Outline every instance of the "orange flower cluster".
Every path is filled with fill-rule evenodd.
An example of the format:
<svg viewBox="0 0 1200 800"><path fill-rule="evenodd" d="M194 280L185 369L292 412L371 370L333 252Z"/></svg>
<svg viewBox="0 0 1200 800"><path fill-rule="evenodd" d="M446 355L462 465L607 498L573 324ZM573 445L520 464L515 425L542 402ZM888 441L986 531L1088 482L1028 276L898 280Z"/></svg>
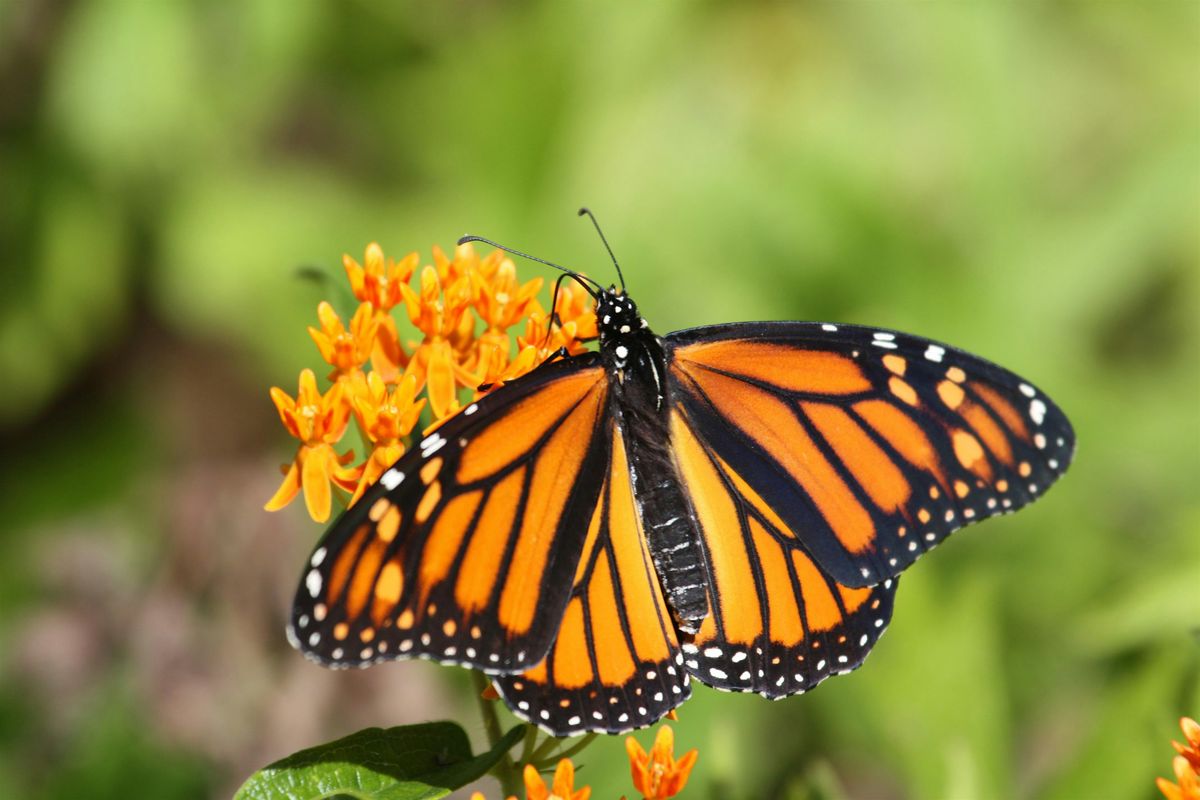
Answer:
<svg viewBox="0 0 1200 800"><path fill-rule="evenodd" d="M264 508L278 511L303 492L309 516L320 523L329 520L334 485L348 493L351 505L403 452L427 405L435 427L481 394L480 385L494 386L523 375L563 348L575 355L586 350L584 342L597 336L596 322L589 296L578 286L563 282L552 316L537 300L543 279L519 283L514 263L498 250L480 259L470 244L458 247L451 256L434 246L433 263L418 270L421 258L414 251L398 261L386 257L378 243L368 245L362 265L348 255L342 259L353 293L360 302L347 326L328 302L318 304L318 326L307 329L328 366L330 387L322 393L312 370L302 371L296 397L274 387L270 395L288 432L302 443L291 463L283 465L284 481ZM336 448L353 420L371 452L356 464L352 449L340 454ZM402 309L417 335L405 342L395 311ZM510 330L524 322L523 333L512 337Z"/></svg>
<svg viewBox="0 0 1200 800"><path fill-rule="evenodd" d="M1194 719L1183 717L1180 722L1186 743L1171 742L1179 754L1173 759L1173 768L1178 784L1173 783L1161 777L1156 780L1158 788L1168 800L1200 800L1200 725Z"/></svg>
<svg viewBox="0 0 1200 800"><path fill-rule="evenodd" d="M663 725L657 733L654 744L648 754L631 736L626 739L626 747L630 762L634 786L645 800L668 800L683 790L698 757L698 753L694 748L677 761L674 757L674 734L669 726ZM589 800L591 788L584 786L576 790L574 786L575 769L570 759L564 758L558 762L552 783L549 787L533 764L526 764L523 775L526 789L526 800ZM471 794L471 800L486 800L481 791ZM507 800L519 800L511 795Z"/></svg>
<svg viewBox="0 0 1200 800"><path fill-rule="evenodd" d="M698 750L692 749L676 762L674 755L674 738L672 729L664 724L659 729L652 747L648 754L633 737L626 738L626 747L630 762L634 786L646 800L667 800L683 790L698 757Z"/></svg>

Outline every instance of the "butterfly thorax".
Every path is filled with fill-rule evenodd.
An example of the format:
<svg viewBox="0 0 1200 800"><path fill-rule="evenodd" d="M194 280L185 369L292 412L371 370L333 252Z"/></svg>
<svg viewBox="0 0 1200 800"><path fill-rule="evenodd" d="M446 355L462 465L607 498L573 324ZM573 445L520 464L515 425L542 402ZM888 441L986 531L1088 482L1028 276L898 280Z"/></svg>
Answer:
<svg viewBox="0 0 1200 800"><path fill-rule="evenodd" d="M708 612L706 567L694 513L684 493L671 449L666 375L667 363L662 340L651 331L630 297L609 290L598 297L596 309L601 352L609 378L614 415L627 450L635 497L651 554L668 601L682 630L694 633Z"/></svg>

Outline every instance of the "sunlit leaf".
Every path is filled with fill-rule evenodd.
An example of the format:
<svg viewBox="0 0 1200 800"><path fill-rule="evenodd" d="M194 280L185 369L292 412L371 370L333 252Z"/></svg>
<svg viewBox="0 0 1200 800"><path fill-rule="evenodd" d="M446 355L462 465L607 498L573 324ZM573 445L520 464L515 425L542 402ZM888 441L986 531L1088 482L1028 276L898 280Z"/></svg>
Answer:
<svg viewBox="0 0 1200 800"><path fill-rule="evenodd" d="M305 800L343 795L361 800L435 800L483 776L524 733L523 726L514 727L494 749L478 756L472 756L470 744L462 728L451 722L434 722L386 729L369 728L335 741L300 751L261 770L250 778L235 795L235 800Z"/></svg>

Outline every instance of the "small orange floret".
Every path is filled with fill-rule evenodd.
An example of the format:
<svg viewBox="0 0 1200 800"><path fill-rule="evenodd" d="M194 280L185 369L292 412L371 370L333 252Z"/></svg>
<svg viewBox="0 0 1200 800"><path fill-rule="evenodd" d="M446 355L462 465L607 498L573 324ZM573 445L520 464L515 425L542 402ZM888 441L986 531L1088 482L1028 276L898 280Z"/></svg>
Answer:
<svg viewBox="0 0 1200 800"><path fill-rule="evenodd" d="M594 306L591 296L578 284L564 282L560 288L555 309L560 325L565 329L573 324L571 343L567 345L573 355L585 349L578 340L590 340L599 336Z"/></svg>
<svg viewBox="0 0 1200 800"><path fill-rule="evenodd" d="M524 781L526 786L527 800L589 800L592 788L585 786L575 791L574 786L574 767L569 759L564 758L558 763L551 788L547 787L542 777L532 765L527 764L524 770Z"/></svg>
<svg viewBox="0 0 1200 800"><path fill-rule="evenodd" d="M329 518L331 502L330 482L335 483L348 491L353 491L362 470L343 466L353 458L352 450L339 456L332 446L342 437L350 418L349 405L343 401L344 385L336 382L324 395L318 392L314 372L306 369L301 374L296 399L277 387L271 388L271 395L286 429L302 443L290 465L283 465L285 480L264 507L268 510L277 510L289 504L302 489L309 514L315 521L324 522Z"/></svg>
<svg viewBox="0 0 1200 800"><path fill-rule="evenodd" d="M363 468L359 483L350 501L351 506L405 451L404 439L412 432L426 403L424 398L416 399L416 380L411 376L405 376L396 387L389 389L377 371L365 376L361 375L351 383L353 409L361 430L365 436L374 446Z"/></svg>
<svg viewBox="0 0 1200 800"><path fill-rule="evenodd" d="M698 757L698 750L692 749L676 762L673 755L674 739L670 726L664 725L659 728L652 748L648 754L633 737L626 738L626 747L630 762L634 787L648 800L664 800L675 796L684 788Z"/></svg>
<svg viewBox="0 0 1200 800"><path fill-rule="evenodd" d="M450 338L461 331L463 316L468 312L470 303L470 282L465 278L458 278L444 289L436 269L426 266L422 272L420 294L406 285L402 289L410 319L426 335L410 358L405 374L415 376L418 391L425 387L433 415L440 420L458 411L460 406L457 397L459 363Z"/></svg>
<svg viewBox="0 0 1200 800"><path fill-rule="evenodd" d="M419 255L415 252L410 253L398 262L391 258L386 258L380 244L373 242L366 247L363 266L347 254L343 256L343 263L355 297L362 302L369 303L380 311L388 311L403 300L400 286L408 283L419 262Z"/></svg>
<svg viewBox="0 0 1200 800"><path fill-rule="evenodd" d="M369 303L361 303L351 320L349 330L345 327L337 313L328 302L322 301L318 307L318 317L321 325L320 329L310 326L308 330L321 353L322 358L336 369L334 374L330 376L331 380L357 373L370 356L375 342L376 331L380 321Z"/></svg>
<svg viewBox="0 0 1200 800"><path fill-rule="evenodd" d="M1173 769L1178 785L1160 777L1156 780L1158 788L1168 800L1200 800L1200 724L1187 716L1180 720L1180 725L1185 737L1186 743L1171 742L1179 754L1173 760Z"/></svg>
<svg viewBox="0 0 1200 800"><path fill-rule="evenodd" d="M478 317L484 322L485 330L476 340L468 371L467 383L477 385L491 376L501 375L508 366L510 350L508 329L539 307L535 298L543 283L540 277L523 284L518 284L515 267L511 260L504 259L489 276L479 270L469 273L474 294L473 304Z"/></svg>

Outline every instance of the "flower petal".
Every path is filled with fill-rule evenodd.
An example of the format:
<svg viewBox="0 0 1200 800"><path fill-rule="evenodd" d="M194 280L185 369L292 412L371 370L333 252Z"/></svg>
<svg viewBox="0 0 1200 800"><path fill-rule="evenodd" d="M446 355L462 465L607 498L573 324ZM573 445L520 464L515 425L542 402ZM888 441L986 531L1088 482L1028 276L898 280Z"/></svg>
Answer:
<svg viewBox="0 0 1200 800"><path fill-rule="evenodd" d="M527 796L526 800L547 800L549 793L544 781L536 769L532 764L526 764L523 773L524 782L526 787Z"/></svg>
<svg viewBox="0 0 1200 800"><path fill-rule="evenodd" d="M281 421L292 436L300 439L304 438L301 427L295 413L296 407L295 401L285 392L277 387L271 387L270 395L279 413Z"/></svg>
<svg viewBox="0 0 1200 800"><path fill-rule="evenodd" d="M436 342L430 348L429 360L427 370L427 394L434 417L443 418L457 411L456 386L454 371L453 353L448 342Z"/></svg>
<svg viewBox="0 0 1200 800"><path fill-rule="evenodd" d="M301 487L300 474L296 461L293 461L289 466L283 481L275 493L264 506L264 510L271 511L280 510L291 502L299 492Z"/></svg>
<svg viewBox="0 0 1200 800"><path fill-rule="evenodd" d="M329 302L325 301L321 301L318 306L318 318L325 333L331 336L344 332L345 329L339 316Z"/></svg>
<svg viewBox="0 0 1200 800"><path fill-rule="evenodd" d="M1181 729L1190 745L1194 748L1200 749L1200 724L1188 717L1182 717L1180 723Z"/></svg>
<svg viewBox="0 0 1200 800"><path fill-rule="evenodd" d="M310 516L315 522L326 522L330 517L331 493L329 484L333 458L332 449L328 444L302 448L299 458L302 459L302 484L307 509Z"/></svg>
<svg viewBox="0 0 1200 800"><path fill-rule="evenodd" d="M574 767L571 761L566 758L562 758L559 762L556 769L553 781L552 793L562 798L571 798L574 791Z"/></svg>
<svg viewBox="0 0 1200 800"><path fill-rule="evenodd" d="M691 772L698 758L698 750L691 748L681 759L675 763L672 773L667 778L667 785L663 793L664 798L676 795L684 789L688 781Z"/></svg>

